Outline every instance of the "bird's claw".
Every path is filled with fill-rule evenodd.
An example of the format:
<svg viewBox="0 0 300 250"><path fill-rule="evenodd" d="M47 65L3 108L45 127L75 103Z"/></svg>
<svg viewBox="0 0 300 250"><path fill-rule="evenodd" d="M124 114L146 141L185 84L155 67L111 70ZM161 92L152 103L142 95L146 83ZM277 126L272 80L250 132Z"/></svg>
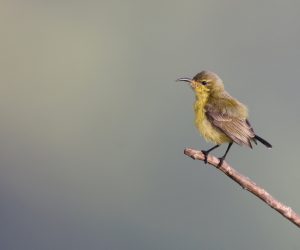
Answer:
<svg viewBox="0 0 300 250"><path fill-rule="evenodd" d="M219 164L218 162L217 168L220 168L222 165L224 161L224 159L222 156L221 158L217 158L219 159Z"/></svg>
<svg viewBox="0 0 300 250"><path fill-rule="evenodd" d="M208 160L207 162L208 156L208 152L203 150L201 152L204 154L205 158L204 159L204 163L207 164Z"/></svg>

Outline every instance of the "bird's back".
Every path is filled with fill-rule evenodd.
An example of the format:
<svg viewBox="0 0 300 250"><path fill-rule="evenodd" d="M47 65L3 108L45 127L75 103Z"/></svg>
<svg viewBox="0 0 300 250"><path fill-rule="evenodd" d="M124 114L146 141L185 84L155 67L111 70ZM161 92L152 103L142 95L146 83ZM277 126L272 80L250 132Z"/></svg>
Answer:
<svg viewBox="0 0 300 250"><path fill-rule="evenodd" d="M247 119L248 117L248 111L247 107L236 99L231 96L228 92L224 91L223 92L215 94L211 94L209 97L209 101L207 103L213 107L214 111L224 115L226 115L230 117L236 117L242 119Z"/></svg>

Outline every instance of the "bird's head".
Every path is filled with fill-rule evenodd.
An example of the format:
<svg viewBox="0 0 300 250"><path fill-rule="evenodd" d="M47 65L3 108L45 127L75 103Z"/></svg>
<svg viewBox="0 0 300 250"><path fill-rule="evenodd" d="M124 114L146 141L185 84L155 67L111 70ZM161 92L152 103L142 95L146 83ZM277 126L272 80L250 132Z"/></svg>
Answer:
<svg viewBox="0 0 300 250"><path fill-rule="evenodd" d="M198 94L209 93L222 91L224 90L224 86L222 81L220 77L216 74L212 72L208 71L201 71L201 72L195 75L192 79L190 78L180 78L176 80L178 81L182 81L190 83L190 85L197 95Z"/></svg>

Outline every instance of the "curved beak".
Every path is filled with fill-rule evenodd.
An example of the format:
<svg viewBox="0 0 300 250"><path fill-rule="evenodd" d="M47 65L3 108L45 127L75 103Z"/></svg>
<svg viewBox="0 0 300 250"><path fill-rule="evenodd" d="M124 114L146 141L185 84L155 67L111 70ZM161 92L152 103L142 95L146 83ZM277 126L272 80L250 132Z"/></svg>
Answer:
<svg viewBox="0 0 300 250"><path fill-rule="evenodd" d="M176 80L176 82L181 81L192 83L192 79L190 78L182 77L184 78L180 78Z"/></svg>

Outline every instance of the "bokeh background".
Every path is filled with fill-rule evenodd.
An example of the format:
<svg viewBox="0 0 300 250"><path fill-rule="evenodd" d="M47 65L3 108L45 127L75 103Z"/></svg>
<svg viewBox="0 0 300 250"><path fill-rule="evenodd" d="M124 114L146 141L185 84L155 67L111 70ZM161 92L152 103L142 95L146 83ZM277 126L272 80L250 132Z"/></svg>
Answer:
<svg viewBox="0 0 300 250"><path fill-rule="evenodd" d="M78 249L124 250L159 249L181 250L208 249L249 250L300 249L299 229L216 170L183 155L183 149L188 146L203 149L210 147L198 134L193 124L193 93L185 84L173 82L179 77L191 77L203 69L215 71L222 77L229 92L249 106L251 121L257 133L275 145L271 151L260 145L252 150L234 146L228 160L235 168L266 188L271 194L300 212L299 117L300 23L300 2L295 0L237 1L173 1L169 0L151 1L34 1L2 0L0 10L0 64L1 68L0 79L0 248L4 250ZM215 153L223 154L225 147Z"/></svg>

